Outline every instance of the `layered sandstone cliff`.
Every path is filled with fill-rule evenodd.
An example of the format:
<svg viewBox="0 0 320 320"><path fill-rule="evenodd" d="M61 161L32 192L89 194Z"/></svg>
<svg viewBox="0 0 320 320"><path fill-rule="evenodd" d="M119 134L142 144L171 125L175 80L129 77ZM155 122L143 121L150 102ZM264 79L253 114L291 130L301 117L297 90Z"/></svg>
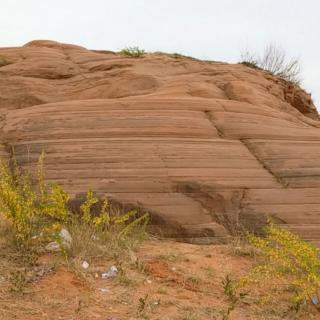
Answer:
<svg viewBox="0 0 320 320"><path fill-rule="evenodd" d="M147 54L142 58L131 58L109 52L93 51L77 46L48 41L33 41L20 48L0 48L0 56L11 63L0 67L1 158L8 158L13 147L18 164L33 169L42 150L46 153L45 171L47 179L59 182L75 197L90 188L115 200L141 207L152 213L154 223L160 224L165 235L184 238L223 240L243 223L246 227L257 228L269 214L309 240L320 244L320 121L310 96L298 87L264 72L240 65L199 61L162 54Z"/></svg>

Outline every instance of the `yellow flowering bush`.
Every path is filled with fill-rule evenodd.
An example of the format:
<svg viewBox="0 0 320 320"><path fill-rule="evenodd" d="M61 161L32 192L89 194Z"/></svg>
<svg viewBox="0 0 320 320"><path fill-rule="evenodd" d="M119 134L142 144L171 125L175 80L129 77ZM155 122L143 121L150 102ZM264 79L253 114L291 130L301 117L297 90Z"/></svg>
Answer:
<svg viewBox="0 0 320 320"><path fill-rule="evenodd" d="M82 219L84 223L93 227L101 231L107 232L111 232L116 234L118 238L124 237L130 233L134 228L138 226L144 228L147 224L149 220L149 216L147 212L141 216L138 216L136 210L131 210L127 212L117 214L113 213L109 210L109 205L108 200L105 199L102 203L99 213L95 215L91 213L92 206L98 203L99 199L93 194L92 190L88 190L85 202L80 206L80 208L82 215Z"/></svg>
<svg viewBox="0 0 320 320"><path fill-rule="evenodd" d="M36 243L51 241L61 242L59 234L63 225L72 231L74 226L81 230L86 229L90 234L88 242L97 237L97 233L105 238L122 239L126 238L137 227L145 233L145 227L149 220L149 215L146 213L140 216L137 211L133 210L126 212L115 211L110 209L108 201L104 200L101 205L99 200L90 189L88 192L86 198L80 207L81 216L72 215L67 206L70 198L68 194L58 185L54 183L48 184L44 182L44 174L43 170L44 154L40 155L38 163L37 178L32 181L30 174L19 169L15 162L12 169L6 163L0 163L0 215L10 222L14 230L15 240L19 247L27 248ZM92 212L92 207L97 204L100 209L98 214Z"/></svg>
<svg viewBox="0 0 320 320"><path fill-rule="evenodd" d="M16 241L19 246L28 247L32 239L44 239L50 235L55 233L59 230L62 223L65 223L69 216L69 212L66 207L69 197L67 193L59 186L55 184L45 184L42 175L39 175L37 183L32 183L30 173L22 172L15 164L12 172L7 164L1 162L0 167L0 214L10 221L14 229ZM40 156L39 163L39 172L42 172L43 155Z"/></svg>
<svg viewBox="0 0 320 320"><path fill-rule="evenodd" d="M244 277L240 280L239 285L240 288L246 287L253 283L255 287L259 285L270 288L270 290L261 300L264 304L270 300L278 293L287 296L292 307L297 310L304 302L312 300L316 308L319 304L317 302L320 298L319 294L320 284L320 253L318 248L303 240L297 235L286 229L280 227L269 219L264 238L256 236L252 234L249 235L249 241L257 250L262 260L259 264L255 267Z"/></svg>

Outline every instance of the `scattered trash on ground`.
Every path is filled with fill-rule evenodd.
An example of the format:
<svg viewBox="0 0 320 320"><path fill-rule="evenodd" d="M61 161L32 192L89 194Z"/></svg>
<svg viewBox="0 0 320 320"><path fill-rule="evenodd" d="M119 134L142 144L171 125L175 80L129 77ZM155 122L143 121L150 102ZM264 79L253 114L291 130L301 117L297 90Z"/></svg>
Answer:
<svg viewBox="0 0 320 320"><path fill-rule="evenodd" d="M83 261L82 264L82 268L84 269L88 269L89 267L89 263L87 261Z"/></svg>
<svg viewBox="0 0 320 320"><path fill-rule="evenodd" d="M116 277L118 273L118 270L116 266L111 266L109 270L107 271L109 272L102 273L101 276L103 278L107 278Z"/></svg>

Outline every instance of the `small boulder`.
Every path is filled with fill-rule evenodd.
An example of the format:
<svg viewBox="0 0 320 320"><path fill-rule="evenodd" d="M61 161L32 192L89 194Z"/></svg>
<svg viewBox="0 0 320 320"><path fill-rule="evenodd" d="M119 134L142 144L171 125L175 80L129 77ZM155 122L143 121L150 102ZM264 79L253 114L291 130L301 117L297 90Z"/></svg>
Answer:
<svg viewBox="0 0 320 320"><path fill-rule="evenodd" d="M72 244L72 238L68 230L64 228L60 230L59 236L61 240L61 244L60 245L57 241L53 241L47 244L45 248L47 251L56 252L60 251L61 250L61 246L65 249L70 249Z"/></svg>
<svg viewBox="0 0 320 320"><path fill-rule="evenodd" d="M64 228L62 228L59 234L60 237L62 242L62 246L67 249L71 249L70 248L72 244L72 238L68 230Z"/></svg>

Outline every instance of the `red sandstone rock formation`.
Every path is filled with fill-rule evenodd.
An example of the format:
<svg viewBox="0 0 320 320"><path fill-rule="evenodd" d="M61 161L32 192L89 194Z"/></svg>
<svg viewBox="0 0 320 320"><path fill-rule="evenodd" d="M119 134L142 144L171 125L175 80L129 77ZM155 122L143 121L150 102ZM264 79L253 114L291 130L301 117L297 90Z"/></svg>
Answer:
<svg viewBox="0 0 320 320"><path fill-rule="evenodd" d="M114 199L142 207L152 212L155 222L162 224L165 234L181 238L208 238L221 240L236 230L239 223L249 227L258 227L269 213L309 240L320 243L320 125L317 112L309 95L299 88L268 73L243 66L183 59L164 54L147 54L142 58L135 59L108 52L93 51L77 46L48 41L33 41L20 48L0 48L0 56L13 63L0 67L0 97L2 156L6 157L13 146L16 158L22 166L33 168L41 151L46 153L45 168L47 179L59 182L73 195L85 192L89 187Z"/></svg>

